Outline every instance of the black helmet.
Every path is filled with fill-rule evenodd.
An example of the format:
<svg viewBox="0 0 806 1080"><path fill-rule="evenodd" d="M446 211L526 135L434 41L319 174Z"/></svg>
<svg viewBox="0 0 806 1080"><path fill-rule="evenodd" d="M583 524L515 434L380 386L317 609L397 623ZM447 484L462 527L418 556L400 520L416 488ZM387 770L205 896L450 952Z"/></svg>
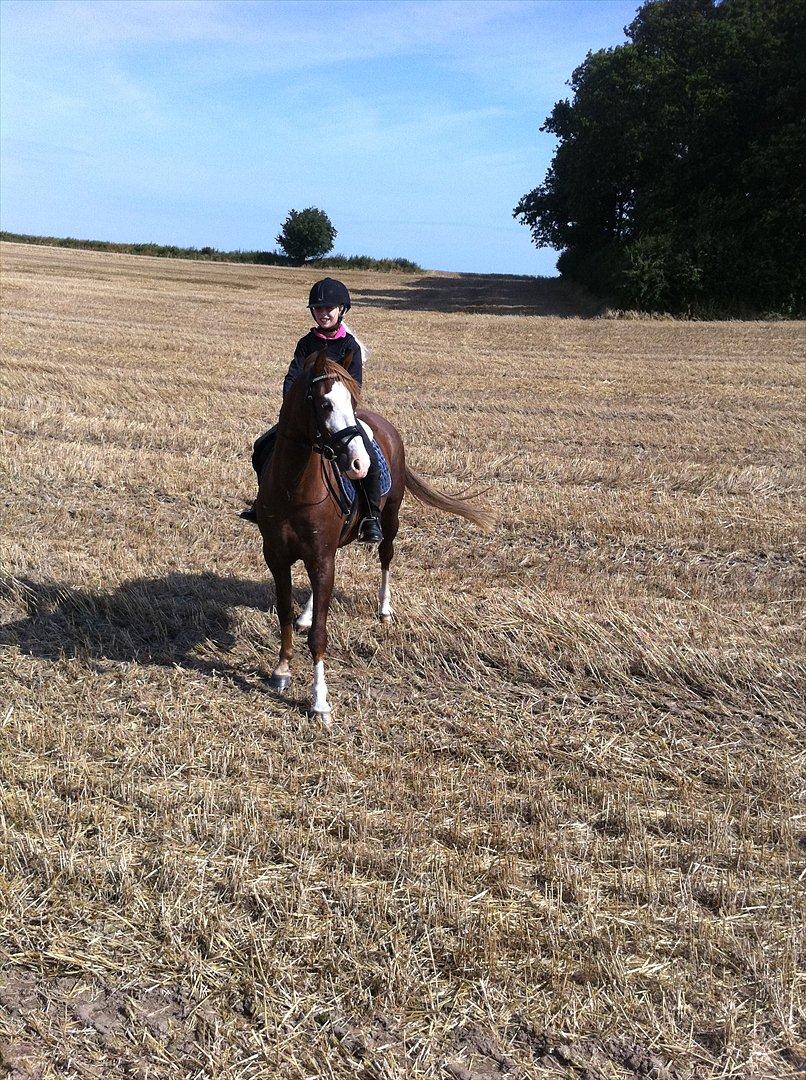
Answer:
<svg viewBox="0 0 806 1080"><path fill-rule="evenodd" d="M345 313L350 309L351 304L349 291L343 283L335 279L325 278L315 283L310 290L308 302L308 307L343 307Z"/></svg>

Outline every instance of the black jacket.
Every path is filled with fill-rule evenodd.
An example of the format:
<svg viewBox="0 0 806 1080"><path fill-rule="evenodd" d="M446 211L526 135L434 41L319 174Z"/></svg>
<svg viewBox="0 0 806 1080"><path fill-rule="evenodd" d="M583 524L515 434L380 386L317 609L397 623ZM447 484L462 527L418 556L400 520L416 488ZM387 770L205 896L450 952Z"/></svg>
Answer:
<svg viewBox="0 0 806 1080"><path fill-rule="evenodd" d="M344 338L326 340L318 336L313 329L297 343L294 355L283 383L283 397L285 397L303 369L306 359L324 348L330 359L344 366L347 352L352 350L353 358L349 372L361 386L362 382L362 351L355 338L348 332Z"/></svg>

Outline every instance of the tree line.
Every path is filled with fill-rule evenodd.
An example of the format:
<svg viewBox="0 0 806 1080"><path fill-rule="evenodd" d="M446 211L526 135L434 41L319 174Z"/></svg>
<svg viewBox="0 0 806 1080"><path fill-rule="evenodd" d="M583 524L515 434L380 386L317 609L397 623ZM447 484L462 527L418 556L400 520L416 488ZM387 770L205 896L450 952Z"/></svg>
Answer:
<svg viewBox="0 0 806 1080"><path fill-rule="evenodd" d="M327 256L333 245L337 232L326 213L318 208L310 207L300 211L291 209L275 241L283 251L239 250L221 251L210 246L186 247L153 243L122 243L61 237L39 236L1 231L0 240L6 241L160 257L284 266L298 266L306 264L319 268L389 271L422 272L422 266L403 257L379 259L364 255L346 256L338 254Z"/></svg>
<svg viewBox="0 0 806 1080"><path fill-rule="evenodd" d="M559 142L543 184L523 196L513 214L530 228L536 245L562 249L557 265L561 273L613 298L623 306L643 309L713 313L746 309L796 315L806 310L806 62L806 0L647 0L626 29L626 44L588 54L569 80L573 98L557 102L541 129L556 136Z"/></svg>

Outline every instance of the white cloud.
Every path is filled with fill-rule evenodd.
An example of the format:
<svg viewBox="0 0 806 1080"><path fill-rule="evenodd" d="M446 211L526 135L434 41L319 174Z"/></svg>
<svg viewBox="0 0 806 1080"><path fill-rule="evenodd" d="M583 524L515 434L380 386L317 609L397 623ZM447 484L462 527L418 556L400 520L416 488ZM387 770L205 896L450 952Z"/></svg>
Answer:
<svg viewBox="0 0 806 1080"><path fill-rule="evenodd" d="M43 42L56 38L82 49L133 44L157 44L226 41L237 42L238 26L230 16L238 6L211 0L54 0L7 0L4 7L7 32L15 35L18 40L39 40Z"/></svg>
<svg viewBox="0 0 806 1080"><path fill-rule="evenodd" d="M84 53L101 48L112 51L133 46L203 45L228 61L232 73L286 71L435 50L441 46L459 49L475 36L534 8L535 0L324 0L79 0L5 0L6 34L20 45L49 45Z"/></svg>

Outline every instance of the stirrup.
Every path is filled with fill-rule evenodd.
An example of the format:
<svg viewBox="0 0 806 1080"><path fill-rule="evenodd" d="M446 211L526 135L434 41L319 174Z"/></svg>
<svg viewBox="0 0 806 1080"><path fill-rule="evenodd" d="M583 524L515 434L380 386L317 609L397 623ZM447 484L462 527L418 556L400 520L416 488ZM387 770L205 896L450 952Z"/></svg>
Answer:
<svg viewBox="0 0 806 1080"><path fill-rule="evenodd" d="M378 520L375 516L369 515L361 520L359 527L358 541L363 543L374 544L382 542L384 538L383 533Z"/></svg>

